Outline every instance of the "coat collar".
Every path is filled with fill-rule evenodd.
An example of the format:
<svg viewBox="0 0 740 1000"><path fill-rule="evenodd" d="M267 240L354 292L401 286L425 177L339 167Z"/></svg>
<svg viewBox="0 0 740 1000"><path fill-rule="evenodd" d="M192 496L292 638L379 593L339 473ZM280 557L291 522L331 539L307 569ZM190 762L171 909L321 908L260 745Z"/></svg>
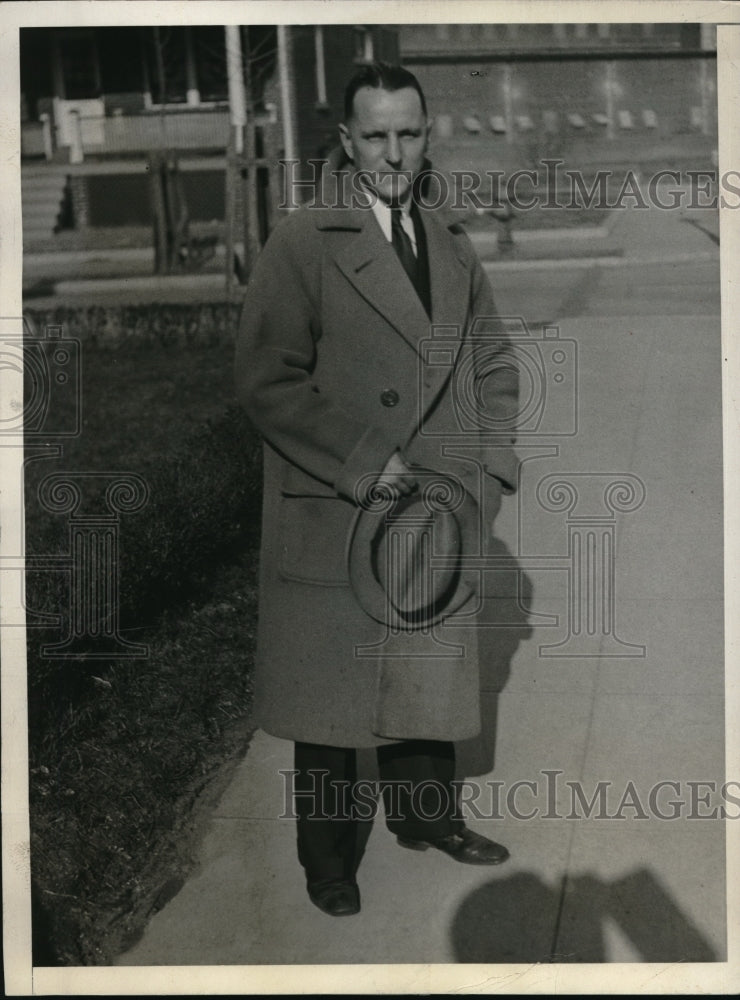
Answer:
<svg viewBox="0 0 740 1000"><path fill-rule="evenodd" d="M432 315L431 322L402 268L390 243L385 239L371 209L353 208L316 208L316 227L322 231L333 231L337 233L333 255L336 265L359 293L389 322L414 350L419 351L421 343L431 337L431 326L458 326L468 316L469 294L469 270L460 246L448 227L431 211L419 209L426 236L432 298Z"/></svg>

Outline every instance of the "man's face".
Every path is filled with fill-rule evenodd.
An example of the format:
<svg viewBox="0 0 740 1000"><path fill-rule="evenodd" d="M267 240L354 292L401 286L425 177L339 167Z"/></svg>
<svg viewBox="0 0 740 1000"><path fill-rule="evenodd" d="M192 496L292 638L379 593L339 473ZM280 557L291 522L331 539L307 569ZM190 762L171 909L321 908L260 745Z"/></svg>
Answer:
<svg viewBox="0 0 740 1000"><path fill-rule="evenodd" d="M356 170L369 172L366 184L386 203L401 201L408 195L413 180L421 170L426 153L430 126L423 111L419 95L413 87L407 87L392 91L367 86L357 91L354 98L354 113L349 122L339 126L342 143L347 154L354 162Z"/></svg>

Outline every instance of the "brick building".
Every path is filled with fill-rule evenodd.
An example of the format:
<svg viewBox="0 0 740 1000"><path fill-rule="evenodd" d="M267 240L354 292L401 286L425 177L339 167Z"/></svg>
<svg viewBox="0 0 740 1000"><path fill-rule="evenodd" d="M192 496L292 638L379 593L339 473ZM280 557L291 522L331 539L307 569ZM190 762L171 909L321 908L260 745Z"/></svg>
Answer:
<svg viewBox="0 0 740 1000"><path fill-rule="evenodd" d="M292 26L288 32L289 135L299 160L325 156L335 144L344 83L357 65L372 59L401 60L419 75L435 118L433 160L439 168L508 169L530 165L544 155L561 156L571 165L656 161L670 165L683 158L705 166L716 143L715 36L710 26L674 24L456 24ZM223 26L179 26L165 27L25 28L21 32L22 147L25 239L49 238L54 228L149 224L151 217L146 170L148 152L154 149L178 150L190 215L196 221L222 223L225 212L225 155L230 134L227 59ZM276 27L252 26L240 31L254 99L258 154L271 164L284 152L287 131L277 70ZM263 184L261 215L268 217L277 192Z"/></svg>
<svg viewBox="0 0 740 1000"><path fill-rule="evenodd" d="M503 169L529 165L543 155L563 156L571 165L621 161L633 163L686 156L708 158L716 142L716 28L695 24L560 24L408 25L398 29L402 60L418 75L435 113L435 160L443 167L490 167L494 162Z"/></svg>

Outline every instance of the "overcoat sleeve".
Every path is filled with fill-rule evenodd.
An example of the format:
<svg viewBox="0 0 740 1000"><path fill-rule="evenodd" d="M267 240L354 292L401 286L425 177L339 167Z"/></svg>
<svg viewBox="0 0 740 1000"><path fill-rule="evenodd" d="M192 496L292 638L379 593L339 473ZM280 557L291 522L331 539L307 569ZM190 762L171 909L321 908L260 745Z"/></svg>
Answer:
<svg viewBox="0 0 740 1000"><path fill-rule="evenodd" d="M249 281L239 331L236 356L237 397L266 440L287 459L346 498L353 499L355 484L371 471L380 474L395 446L378 428L364 424L311 382L322 327L319 308L321 255L320 236L298 213L276 227L258 260Z"/></svg>
<svg viewBox="0 0 740 1000"><path fill-rule="evenodd" d="M502 429L501 444L509 447L489 447L484 466L485 472L500 482L504 493L510 494L516 492L518 461L512 449L516 439L516 422L519 409L519 361L514 348L499 319L490 282L476 253L466 236L472 259L471 304L468 337L469 349L474 352L474 366L476 373L476 398L490 427L493 420Z"/></svg>

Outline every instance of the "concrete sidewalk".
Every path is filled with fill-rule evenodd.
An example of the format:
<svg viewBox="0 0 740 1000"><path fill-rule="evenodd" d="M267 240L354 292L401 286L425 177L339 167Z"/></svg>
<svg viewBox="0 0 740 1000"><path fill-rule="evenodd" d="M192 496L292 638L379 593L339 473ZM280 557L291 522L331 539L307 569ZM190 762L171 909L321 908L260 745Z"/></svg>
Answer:
<svg viewBox="0 0 740 1000"><path fill-rule="evenodd" d="M514 231L514 245L505 252L499 245L499 230L473 231L469 235L490 276L505 273L507 286L520 275L549 268L577 272L597 267L630 267L637 263L678 263L715 261L717 256L718 224L717 213L706 210L671 212L613 210L603 225L556 229ZM151 246L29 252L23 256L24 303L31 309L49 309L58 304L89 304L130 305L150 302L217 301L226 297L224 270L225 248L219 244L214 255L200 271L167 275L154 275L154 252ZM529 310L528 319L534 323L554 319L554 313ZM244 288L235 281L230 295L236 300L244 294Z"/></svg>
<svg viewBox="0 0 740 1000"><path fill-rule="evenodd" d="M73 301L114 296L124 299L128 295L141 302L142 297L166 296L168 300L179 291L187 296L192 285L210 296L224 292L226 250L222 244L216 244L214 255L196 271L169 275L154 274L154 250L152 246L118 247L86 249L31 250L23 254L23 282L24 296L30 306L40 299L45 301L57 298ZM616 219L614 215L602 226L582 226L571 228L514 231L514 244L504 251L499 244L500 229L492 224L489 230L471 232L470 236L481 259L492 263L519 264L544 260L564 261L622 256L621 247L609 235ZM243 260L243 245L237 244L235 250Z"/></svg>
<svg viewBox="0 0 740 1000"><path fill-rule="evenodd" d="M542 431L519 435L522 473L520 494L505 501L496 533L519 561L527 608L518 607L515 575L496 572L489 632L501 660L483 684L483 738L459 748L460 769L479 793L469 826L508 845L512 858L498 869L461 866L435 851L419 854L399 849L379 816L359 875L363 912L345 921L326 917L309 903L295 854L295 824L284 818L284 769L290 769L292 745L259 732L212 816L192 879L151 922L140 942L118 960L118 965L619 962L711 962L725 959L725 824L710 814L718 798L694 782L722 783L724 776L723 705L722 457L717 252L694 263L660 264L662 254L709 254L705 235L669 214L625 212L617 222L631 258L621 267L496 273L499 309L507 315L533 316L549 315L559 326L560 345L541 341L545 372L566 371L565 381L548 383ZM616 541L614 565L594 588L613 586L614 605L575 592L569 554L578 535L595 561ZM578 642L573 640L573 608L591 608ZM594 805L589 819L575 787Z"/></svg>

